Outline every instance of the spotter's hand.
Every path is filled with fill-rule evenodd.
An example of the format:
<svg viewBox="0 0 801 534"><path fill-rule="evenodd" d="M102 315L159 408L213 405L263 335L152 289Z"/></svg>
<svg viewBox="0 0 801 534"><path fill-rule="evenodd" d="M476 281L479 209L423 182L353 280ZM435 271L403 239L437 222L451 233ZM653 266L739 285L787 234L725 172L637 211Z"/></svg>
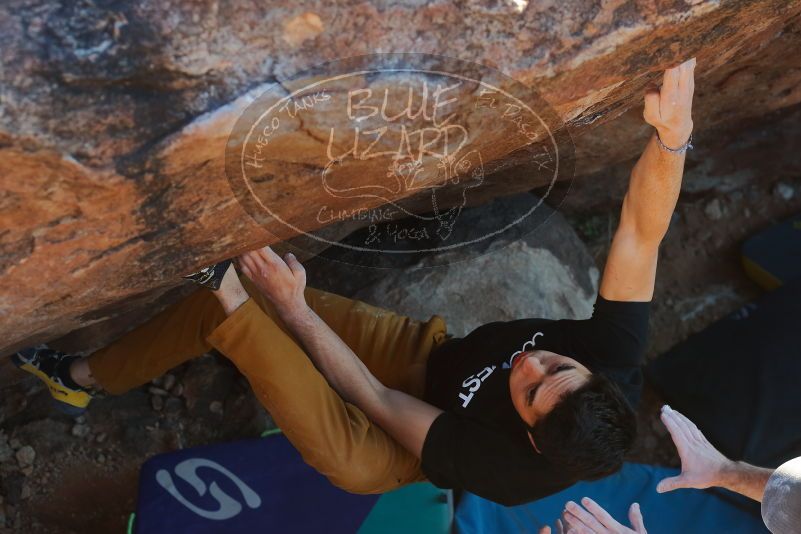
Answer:
<svg viewBox="0 0 801 534"><path fill-rule="evenodd" d="M692 488L703 489L715 486L722 485L721 480L722 475L731 464L727 458L711 445L695 424L682 414L668 406L663 406L660 416L662 421L668 430L678 451L681 461L681 474L664 479L657 485L657 492L662 493L682 488Z"/></svg>
<svg viewBox="0 0 801 534"><path fill-rule="evenodd" d="M629 510L629 517L632 527L628 528L615 520L610 514L593 500L586 497L581 500L581 505L571 501L567 502L563 517L567 525L566 534L647 534L644 524L643 517L638 503L633 503Z"/></svg>

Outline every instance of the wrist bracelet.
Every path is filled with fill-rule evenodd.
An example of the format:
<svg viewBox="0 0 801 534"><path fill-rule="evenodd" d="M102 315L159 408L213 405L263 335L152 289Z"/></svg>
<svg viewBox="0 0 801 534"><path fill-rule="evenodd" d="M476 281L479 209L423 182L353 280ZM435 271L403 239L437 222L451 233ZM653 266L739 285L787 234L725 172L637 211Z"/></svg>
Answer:
<svg viewBox="0 0 801 534"><path fill-rule="evenodd" d="M656 135L659 147L663 150L670 153L677 154L684 154L689 150L694 148L692 144L693 137L691 133L686 143L675 149L666 146L662 141L657 130Z"/></svg>

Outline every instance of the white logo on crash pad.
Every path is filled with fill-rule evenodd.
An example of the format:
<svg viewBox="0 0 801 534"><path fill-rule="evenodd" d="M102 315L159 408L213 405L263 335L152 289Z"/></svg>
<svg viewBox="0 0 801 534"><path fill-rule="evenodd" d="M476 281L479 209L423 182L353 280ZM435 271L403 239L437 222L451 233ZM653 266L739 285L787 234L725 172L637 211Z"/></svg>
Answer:
<svg viewBox="0 0 801 534"><path fill-rule="evenodd" d="M242 510L243 506L239 501L226 493L213 481L208 487L208 492L216 500L218 505L216 509L207 509L199 507L191 502L177 489L169 472L165 469L160 469L156 474L156 479L158 483L182 504L196 514L204 518L212 520L225 520L237 516ZM245 503L249 508L254 509L261 505L261 499L252 489L233 473L221 465L211 460L200 458L192 458L183 461L176 465L174 469L175 475L191 485L200 497L206 495L207 485L197 474L198 468L210 468L224 475L236 485Z"/></svg>

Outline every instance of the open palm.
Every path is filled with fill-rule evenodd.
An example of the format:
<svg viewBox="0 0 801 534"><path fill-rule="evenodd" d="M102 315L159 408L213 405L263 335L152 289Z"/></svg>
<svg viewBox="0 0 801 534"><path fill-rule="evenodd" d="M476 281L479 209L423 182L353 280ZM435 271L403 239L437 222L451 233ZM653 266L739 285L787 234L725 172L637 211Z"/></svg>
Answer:
<svg viewBox="0 0 801 534"><path fill-rule="evenodd" d="M703 489L719 485L721 474L730 462L727 458L711 445L695 424L682 414L666 405L662 409L660 417L667 428L677 448L681 460L682 472L677 476L664 479L657 485L657 491L661 493L681 488L692 488Z"/></svg>
<svg viewBox="0 0 801 534"><path fill-rule="evenodd" d="M581 500L581 505L570 501L566 503L562 518L556 521L555 534L647 534L639 504L633 503L629 510L629 519L633 528L628 528L617 521L602 507L590 498L586 497ZM538 534L554 534L550 527L546 526L540 529Z"/></svg>

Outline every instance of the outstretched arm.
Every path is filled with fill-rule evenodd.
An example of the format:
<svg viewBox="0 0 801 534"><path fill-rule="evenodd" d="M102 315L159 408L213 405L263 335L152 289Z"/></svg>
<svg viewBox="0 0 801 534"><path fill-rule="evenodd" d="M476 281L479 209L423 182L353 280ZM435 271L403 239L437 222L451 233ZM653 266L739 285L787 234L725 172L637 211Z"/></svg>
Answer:
<svg viewBox="0 0 801 534"><path fill-rule="evenodd" d="M667 231L679 195L684 165L684 154L675 154L660 148L657 135L668 148L677 148L686 143L693 129L691 109L694 86L695 59L691 59L674 68L665 71L661 89L646 92L644 119L656 129L631 174L628 192L624 198L619 225L612 242L600 289L601 296L609 300L626 301L649 301L653 295L659 245Z"/></svg>
<svg viewBox="0 0 801 534"><path fill-rule="evenodd" d="M682 488L693 488L702 489L712 487L722 487L761 502L768 480L773 472L772 469L759 468L742 462L735 462L728 459L713 447L693 422L682 414L667 406L663 406L661 414L661 418L668 430L677 448L682 464L682 470L680 475L661 480L656 489L661 493Z"/></svg>
<svg viewBox="0 0 801 534"><path fill-rule="evenodd" d="M657 492L662 493L682 488L703 489L713 487L722 487L761 502L767 482L773 471L729 460L713 447L696 426L682 414L667 406L663 406L660 418L667 428L678 450L683 465L680 475L664 479L657 484ZM580 504L567 502L563 514L564 523L557 523L557 534L647 534L639 506L636 502L630 507L629 516L632 528L627 528L619 523L597 503L585 497ZM538 534L551 534L551 527L543 527Z"/></svg>
<svg viewBox="0 0 801 534"><path fill-rule="evenodd" d="M285 262L269 247L245 253L239 260L243 272L275 306L281 318L304 346L311 359L333 389L345 400L360 408L369 419L380 426L410 452L420 458L424 440L432 423L442 411L437 408L405 393L385 387L366 367L339 336L307 306L304 296L306 277L304 268L292 254L288 254Z"/></svg>

